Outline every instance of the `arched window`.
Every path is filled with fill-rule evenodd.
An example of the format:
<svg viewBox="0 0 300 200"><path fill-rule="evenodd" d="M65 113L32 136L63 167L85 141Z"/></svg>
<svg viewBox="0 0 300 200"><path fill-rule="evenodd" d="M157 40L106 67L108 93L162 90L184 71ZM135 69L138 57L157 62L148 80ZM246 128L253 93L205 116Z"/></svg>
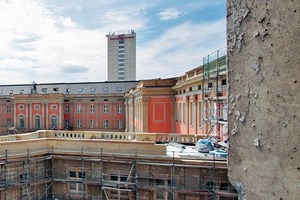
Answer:
<svg viewBox="0 0 300 200"><path fill-rule="evenodd" d="M24 115L20 115L19 118L19 128L25 128L25 119Z"/></svg>
<svg viewBox="0 0 300 200"><path fill-rule="evenodd" d="M35 129L40 129L41 127L41 120L39 115L36 115L35 118Z"/></svg>
<svg viewBox="0 0 300 200"><path fill-rule="evenodd" d="M53 128L57 128L57 116L53 115L52 117L51 115L51 127Z"/></svg>

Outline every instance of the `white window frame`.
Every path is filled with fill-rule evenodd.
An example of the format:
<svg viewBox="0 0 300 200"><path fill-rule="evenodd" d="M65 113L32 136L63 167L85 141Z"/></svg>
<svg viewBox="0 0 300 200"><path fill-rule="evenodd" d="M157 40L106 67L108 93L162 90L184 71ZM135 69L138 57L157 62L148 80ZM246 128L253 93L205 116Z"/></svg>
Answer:
<svg viewBox="0 0 300 200"><path fill-rule="evenodd" d="M70 113L70 105L65 105L65 113Z"/></svg>
<svg viewBox="0 0 300 200"><path fill-rule="evenodd" d="M91 104L90 107L90 113L95 113L95 104Z"/></svg>
<svg viewBox="0 0 300 200"><path fill-rule="evenodd" d="M82 121L83 120L79 119L77 121L77 128L81 128L82 126Z"/></svg>
<svg viewBox="0 0 300 200"><path fill-rule="evenodd" d="M109 105L108 104L104 104L103 107L103 113L108 114L109 110Z"/></svg>
<svg viewBox="0 0 300 200"><path fill-rule="evenodd" d="M123 105L119 104L117 106L117 110L118 114L122 114L123 110Z"/></svg>
<svg viewBox="0 0 300 200"><path fill-rule="evenodd" d="M105 128L109 128L109 121L110 120L106 119L104 120L103 121L103 127Z"/></svg>
<svg viewBox="0 0 300 200"><path fill-rule="evenodd" d="M95 128L95 121L96 120L92 119L90 121L90 128Z"/></svg>
<svg viewBox="0 0 300 200"><path fill-rule="evenodd" d="M121 120L117 120L118 125L118 129L122 129L123 127L123 121Z"/></svg>
<svg viewBox="0 0 300 200"><path fill-rule="evenodd" d="M80 181L84 179L85 179L86 173L79 168L75 168L71 167L73 168L69 168L68 173L68 179L74 180L78 180ZM69 189L70 193L77 194L83 194L85 190L85 185L82 183L74 182L70 182L68 186L69 186ZM71 172L75 173L74 176L70 176ZM80 177L80 172L81 174L81 176L85 175L83 176L85 177Z"/></svg>
<svg viewBox="0 0 300 200"><path fill-rule="evenodd" d="M77 113L82 113L82 106L83 105L79 104L77 106Z"/></svg>

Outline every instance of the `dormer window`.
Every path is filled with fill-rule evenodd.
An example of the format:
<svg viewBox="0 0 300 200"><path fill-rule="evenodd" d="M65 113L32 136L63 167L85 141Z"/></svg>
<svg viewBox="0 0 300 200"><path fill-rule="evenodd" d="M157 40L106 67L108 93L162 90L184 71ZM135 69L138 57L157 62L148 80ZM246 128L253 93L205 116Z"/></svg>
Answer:
<svg viewBox="0 0 300 200"><path fill-rule="evenodd" d="M47 88L42 88L42 93L47 93Z"/></svg>
<svg viewBox="0 0 300 200"><path fill-rule="evenodd" d="M58 93L59 89L60 88L53 88L53 93Z"/></svg>

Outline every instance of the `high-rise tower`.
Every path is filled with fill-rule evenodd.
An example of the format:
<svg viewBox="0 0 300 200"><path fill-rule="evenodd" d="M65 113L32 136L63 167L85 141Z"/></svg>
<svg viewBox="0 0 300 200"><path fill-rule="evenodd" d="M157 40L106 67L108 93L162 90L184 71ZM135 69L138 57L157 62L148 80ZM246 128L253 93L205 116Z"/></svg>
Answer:
<svg viewBox="0 0 300 200"><path fill-rule="evenodd" d="M108 81L131 81L136 80L136 34L133 29L125 33L120 34L110 33L106 35L107 39L107 77Z"/></svg>

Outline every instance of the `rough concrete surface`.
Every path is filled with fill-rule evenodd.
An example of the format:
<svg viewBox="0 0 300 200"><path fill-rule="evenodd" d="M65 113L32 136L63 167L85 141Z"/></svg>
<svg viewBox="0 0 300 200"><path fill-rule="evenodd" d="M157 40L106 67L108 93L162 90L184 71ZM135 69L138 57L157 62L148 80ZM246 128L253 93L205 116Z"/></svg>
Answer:
<svg viewBox="0 0 300 200"><path fill-rule="evenodd" d="M300 87L300 34L299 30L300 24L300 0L294 0L227 0L227 7L228 70L229 90L229 129L230 133L229 142L229 178L240 194L240 199L271 200L300 200Z"/></svg>

